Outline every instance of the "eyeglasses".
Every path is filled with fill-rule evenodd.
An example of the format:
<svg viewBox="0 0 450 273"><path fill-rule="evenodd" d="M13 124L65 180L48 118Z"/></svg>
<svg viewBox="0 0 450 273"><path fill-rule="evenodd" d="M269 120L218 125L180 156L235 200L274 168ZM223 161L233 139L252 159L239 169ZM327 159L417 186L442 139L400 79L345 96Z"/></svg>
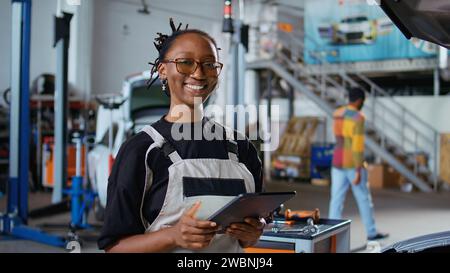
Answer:
<svg viewBox="0 0 450 273"><path fill-rule="evenodd" d="M198 62L193 59L189 58L176 58L178 59L168 60L162 61L162 63L175 63L177 71L182 74L189 75L193 74L197 69L200 64L202 69L202 70L205 75L211 77L218 77L223 67L223 64L219 62L205 61L207 62Z"/></svg>

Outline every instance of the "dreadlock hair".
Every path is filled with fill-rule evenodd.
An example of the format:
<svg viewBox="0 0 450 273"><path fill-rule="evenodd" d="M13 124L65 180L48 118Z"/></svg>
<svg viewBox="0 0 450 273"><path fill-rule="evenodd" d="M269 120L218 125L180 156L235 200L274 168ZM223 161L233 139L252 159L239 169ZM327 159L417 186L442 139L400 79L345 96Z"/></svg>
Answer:
<svg viewBox="0 0 450 273"><path fill-rule="evenodd" d="M152 66L150 75L151 74L150 78L147 83L147 89L151 87L155 81L159 78L159 74L154 80L152 76L158 72L158 68L161 63L165 58L167 53L171 47L174 41L180 36L184 34L193 33L198 34L206 38L211 41L218 51L221 49L217 47L216 42L210 35L203 31L196 29L188 29L188 23L183 30L180 30L182 26L182 22L176 28L172 18L170 18L170 25L172 30L172 34L170 36L166 34L158 33L156 34L159 36L154 39L154 45L158 51L159 55L154 61L148 63ZM165 91L168 96L170 96L169 92Z"/></svg>

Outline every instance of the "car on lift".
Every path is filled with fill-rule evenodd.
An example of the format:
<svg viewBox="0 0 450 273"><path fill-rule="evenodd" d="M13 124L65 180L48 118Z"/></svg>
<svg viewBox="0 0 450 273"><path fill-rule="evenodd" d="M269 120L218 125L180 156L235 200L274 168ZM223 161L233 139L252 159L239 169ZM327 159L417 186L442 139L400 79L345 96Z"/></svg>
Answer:
<svg viewBox="0 0 450 273"><path fill-rule="evenodd" d="M106 207L108 179L110 172L110 155L115 158L122 144L130 137L136 134L146 125L151 124L160 119L163 115L167 113L170 105L170 100L162 90L158 80L148 89L147 84L150 77L150 71L145 72L134 74L127 77L123 83L121 94L114 96L108 96L111 100L116 100L117 104L117 109L107 109L107 107L101 104L98 106L96 123L96 131L94 148L88 152L88 171L90 183L94 191L98 193L95 203L94 209L97 220L103 221L104 209ZM109 135L111 129L112 137L111 145L109 145ZM103 96L102 100L109 99Z"/></svg>

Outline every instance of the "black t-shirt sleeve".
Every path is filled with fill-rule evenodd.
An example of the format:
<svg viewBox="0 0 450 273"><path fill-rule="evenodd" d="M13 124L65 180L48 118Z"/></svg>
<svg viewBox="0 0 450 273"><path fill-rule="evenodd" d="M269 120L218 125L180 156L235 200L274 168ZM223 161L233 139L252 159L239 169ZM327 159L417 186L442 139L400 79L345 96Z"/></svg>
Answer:
<svg viewBox="0 0 450 273"><path fill-rule="evenodd" d="M248 165L252 174L253 174L255 181L255 191L257 192L261 192L265 191L265 187L263 177L262 163L259 157L258 152L256 148L252 142L248 141L249 146L248 159Z"/></svg>
<svg viewBox="0 0 450 273"><path fill-rule="evenodd" d="M246 140L238 141L239 153L239 158L241 162L245 164L248 169L252 174L254 178L255 184L255 192L261 192L265 191L264 183L263 179L262 164L260 159L256 148L252 142L247 138L244 139Z"/></svg>
<svg viewBox="0 0 450 273"><path fill-rule="evenodd" d="M141 221L140 210L145 183L145 176L146 172L145 163L145 157L146 151L150 145L151 139L142 134L138 134L122 145L114 163L112 171L108 181L107 198L107 204L105 210L105 215L104 222L98 243L99 249L104 249L113 244L123 237L144 233L145 229Z"/></svg>

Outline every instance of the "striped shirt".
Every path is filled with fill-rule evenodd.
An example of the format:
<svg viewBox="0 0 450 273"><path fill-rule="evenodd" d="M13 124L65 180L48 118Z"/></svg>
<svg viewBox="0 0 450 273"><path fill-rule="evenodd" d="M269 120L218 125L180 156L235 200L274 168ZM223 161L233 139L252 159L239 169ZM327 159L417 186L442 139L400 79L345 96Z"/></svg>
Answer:
<svg viewBox="0 0 450 273"><path fill-rule="evenodd" d="M333 115L333 129L336 140L336 144L333 157L333 166L337 168L349 169L362 167L363 163L364 145L364 126L365 118L364 114L351 105L338 108Z"/></svg>

